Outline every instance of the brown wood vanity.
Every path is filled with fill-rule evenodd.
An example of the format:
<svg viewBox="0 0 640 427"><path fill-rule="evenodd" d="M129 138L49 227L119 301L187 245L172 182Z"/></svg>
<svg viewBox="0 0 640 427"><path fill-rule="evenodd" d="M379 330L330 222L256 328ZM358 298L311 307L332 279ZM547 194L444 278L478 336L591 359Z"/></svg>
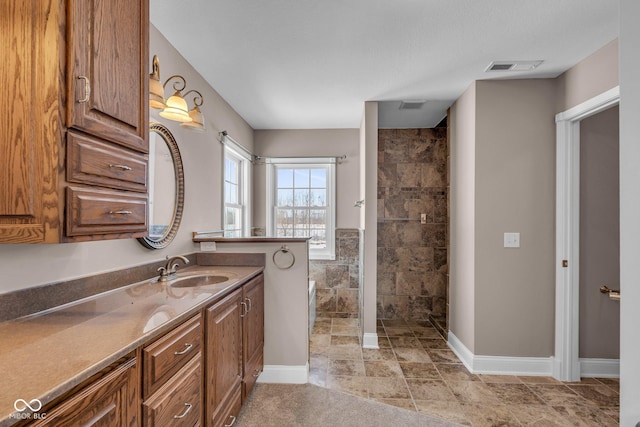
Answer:
<svg viewBox="0 0 640 427"><path fill-rule="evenodd" d="M16 355L0 355L0 366L34 364L34 376L25 380L17 374L0 388L0 396L7 407L16 399L39 399L44 406L34 413L1 410L0 425L73 426L78 425L143 426L219 426L232 425L263 368L264 326L264 267L193 266L177 279L215 273L229 276L229 281L218 285L181 288L151 280L111 291L62 308L0 324L0 335L17 346ZM94 347L85 349L78 345L83 342ZM32 348L39 348L44 354L35 354ZM41 396L34 390L51 391ZM13 337L7 336L10 330L16 331ZM112 355L102 358L101 351ZM87 370L74 365L86 364ZM73 337L71 341L64 340L65 335ZM75 372L75 378L63 378ZM2 374L12 376L8 370Z"/></svg>

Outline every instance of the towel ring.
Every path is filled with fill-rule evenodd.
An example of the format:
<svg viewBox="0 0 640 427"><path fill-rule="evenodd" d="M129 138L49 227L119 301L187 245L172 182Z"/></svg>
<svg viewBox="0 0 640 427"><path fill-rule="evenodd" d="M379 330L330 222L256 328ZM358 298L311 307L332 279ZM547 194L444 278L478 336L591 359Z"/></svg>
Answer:
<svg viewBox="0 0 640 427"><path fill-rule="evenodd" d="M295 263L295 257L293 253L285 244L281 248L275 251L272 258L274 265L278 268L283 270L290 269ZM291 259L287 261L280 259L280 261L276 261L277 255L281 253L285 255L278 257L279 259L284 257Z"/></svg>

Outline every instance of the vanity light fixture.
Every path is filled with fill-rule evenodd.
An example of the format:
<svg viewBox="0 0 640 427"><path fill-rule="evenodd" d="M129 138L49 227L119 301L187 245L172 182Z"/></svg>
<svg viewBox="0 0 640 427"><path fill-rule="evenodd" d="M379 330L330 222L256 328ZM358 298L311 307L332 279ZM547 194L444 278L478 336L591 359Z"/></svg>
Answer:
<svg viewBox="0 0 640 427"><path fill-rule="evenodd" d="M174 75L170 77L162 84L160 78L159 60L157 55L153 55L152 70L150 75L149 90L149 104L151 108L163 110L158 114L164 118L179 122L183 126L193 130L205 131L203 117L199 107L203 105L203 98L200 92L193 90L186 91L185 96L192 92L198 95L194 99L194 108L189 111L187 103L182 93L186 88L186 80L181 75ZM175 80L172 85L174 92L175 93L165 100L164 95L166 86L173 78Z"/></svg>

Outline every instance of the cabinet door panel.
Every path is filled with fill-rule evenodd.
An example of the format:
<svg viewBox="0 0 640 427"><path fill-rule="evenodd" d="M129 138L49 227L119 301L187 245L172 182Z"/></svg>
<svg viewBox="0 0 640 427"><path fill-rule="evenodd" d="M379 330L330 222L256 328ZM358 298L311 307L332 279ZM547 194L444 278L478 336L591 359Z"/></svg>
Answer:
<svg viewBox="0 0 640 427"><path fill-rule="evenodd" d="M242 330L241 313L242 289L238 289L218 303L207 309L206 314L207 353L206 358L206 399L207 425L211 425L214 419L219 419L220 414L228 409L224 403L234 401L241 396L242 366Z"/></svg>
<svg viewBox="0 0 640 427"><path fill-rule="evenodd" d="M69 14L72 26L69 42L70 56L68 79L68 127L74 127L134 149L148 153L147 123L145 119L148 109L146 99L148 88L148 66L147 62L148 36L148 10L145 2L126 0L72 0Z"/></svg>
<svg viewBox="0 0 640 427"><path fill-rule="evenodd" d="M244 297L249 309L244 318L243 329L243 350L244 374L243 401L248 396L257 378L263 367L262 357L263 353L264 341L264 276L260 275L248 283L244 287Z"/></svg>
<svg viewBox="0 0 640 427"><path fill-rule="evenodd" d="M58 185L57 164L50 161L57 156L57 143L61 128L58 118L58 66L57 46L59 42L58 10L51 0L17 0L0 2L0 49L3 63L0 72L0 83L6 92L4 102L0 103L0 158L2 162L0 169L0 243L25 242L52 242L58 239L57 183Z"/></svg>

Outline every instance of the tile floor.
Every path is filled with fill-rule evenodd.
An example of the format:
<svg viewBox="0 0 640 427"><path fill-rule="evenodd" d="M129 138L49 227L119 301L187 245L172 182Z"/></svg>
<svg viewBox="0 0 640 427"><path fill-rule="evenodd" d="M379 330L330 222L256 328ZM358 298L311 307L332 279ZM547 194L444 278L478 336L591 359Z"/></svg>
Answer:
<svg viewBox="0 0 640 427"><path fill-rule="evenodd" d="M618 426L619 381L615 379L601 379L585 378L579 383L563 383L548 377L474 375L469 373L430 322L378 321L379 349L362 349L358 340L358 319L335 319L317 318L310 341L310 382L320 386L338 390L470 426Z"/></svg>

